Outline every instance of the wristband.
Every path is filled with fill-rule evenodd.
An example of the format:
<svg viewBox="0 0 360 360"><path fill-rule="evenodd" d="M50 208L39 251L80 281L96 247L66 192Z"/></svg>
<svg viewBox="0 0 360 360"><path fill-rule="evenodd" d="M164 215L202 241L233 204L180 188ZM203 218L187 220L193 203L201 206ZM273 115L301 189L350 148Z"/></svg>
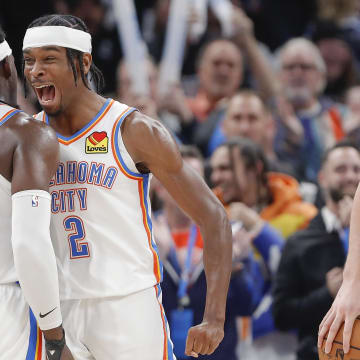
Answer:
<svg viewBox="0 0 360 360"><path fill-rule="evenodd" d="M66 343L65 338L65 333L64 329L62 329L63 333L63 336L61 340L47 340L45 337L45 343L47 359L50 360L60 360L62 352L64 348Z"/></svg>

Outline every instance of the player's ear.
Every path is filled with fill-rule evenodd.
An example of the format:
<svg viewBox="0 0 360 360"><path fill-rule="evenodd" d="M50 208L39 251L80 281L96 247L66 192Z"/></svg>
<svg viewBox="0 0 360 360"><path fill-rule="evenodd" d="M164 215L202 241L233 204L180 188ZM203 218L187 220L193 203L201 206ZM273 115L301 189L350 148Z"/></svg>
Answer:
<svg viewBox="0 0 360 360"><path fill-rule="evenodd" d="M84 53L82 58L85 75L87 75L90 69L92 62L92 55L89 53Z"/></svg>

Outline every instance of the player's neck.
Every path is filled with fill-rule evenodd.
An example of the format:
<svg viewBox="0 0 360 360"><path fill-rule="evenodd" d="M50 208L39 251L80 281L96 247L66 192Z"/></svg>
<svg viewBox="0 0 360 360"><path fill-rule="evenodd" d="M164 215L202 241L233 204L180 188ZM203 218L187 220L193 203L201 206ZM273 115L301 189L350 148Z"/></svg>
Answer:
<svg viewBox="0 0 360 360"><path fill-rule="evenodd" d="M0 99L1 103L3 103L13 107L17 107L17 96L16 91L10 91L7 83L5 83L5 85L0 83Z"/></svg>
<svg viewBox="0 0 360 360"><path fill-rule="evenodd" d="M64 136L71 136L86 126L96 115L100 110L106 100L106 99L92 91L85 91L84 93L78 96L60 113L54 116L50 115L49 120L52 127L59 133Z"/></svg>
<svg viewBox="0 0 360 360"><path fill-rule="evenodd" d="M9 101L7 101L0 96L0 103L3 104L13 107L17 108L18 106L13 104Z"/></svg>

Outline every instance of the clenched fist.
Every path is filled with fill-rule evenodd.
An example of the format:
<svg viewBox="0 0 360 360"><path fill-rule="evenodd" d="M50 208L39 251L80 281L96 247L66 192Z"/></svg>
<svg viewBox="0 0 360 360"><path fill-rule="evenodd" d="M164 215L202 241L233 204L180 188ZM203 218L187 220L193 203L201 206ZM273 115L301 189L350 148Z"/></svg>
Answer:
<svg viewBox="0 0 360 360"><path fill-rule="evenodd" d="M217 323L212 323L204 321L201 324L194 326L189 329L188 335L186 343L185 353L187 356L198 357L198 354L205 355L209 355L213 353L216 349L224 337L224 333L223 324Z"/></svg>

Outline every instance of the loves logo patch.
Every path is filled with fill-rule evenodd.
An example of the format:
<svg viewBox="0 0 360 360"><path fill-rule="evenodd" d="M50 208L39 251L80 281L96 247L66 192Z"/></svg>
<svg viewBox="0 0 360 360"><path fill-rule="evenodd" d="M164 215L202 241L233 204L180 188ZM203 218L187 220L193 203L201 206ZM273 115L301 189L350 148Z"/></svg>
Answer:
<svg viewBox="0 0 360 360"><path fill-rule="evenodd" d="M106 131L101 131L103 132L94 132L86 138L85 147L85 153L90 154L108 153L108 137Z"/></svg>

